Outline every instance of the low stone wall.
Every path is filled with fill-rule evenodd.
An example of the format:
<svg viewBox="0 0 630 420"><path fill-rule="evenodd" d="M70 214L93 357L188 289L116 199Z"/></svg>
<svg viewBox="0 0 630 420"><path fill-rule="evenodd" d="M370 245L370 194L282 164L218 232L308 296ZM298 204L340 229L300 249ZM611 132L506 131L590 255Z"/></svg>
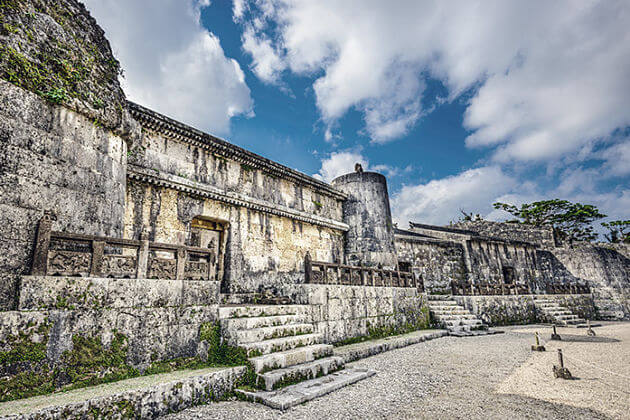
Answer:
<svg viewBox="0 0 630 420"><path fill-rule="evenodd" d="M27 276L23 278L23 285L19 303L20 311L0 312L0 399L9 398L1 389L17 386L20 376L31 375L34 381L33 388L47 382L51 388L57 388L64 384L100 375L129 376L133 370L143 371L154 362L195 356L204 349L200 344L201 327L218 321L219 282L133 279L76 278ZM57 367L64 369L75 364L91 371L82 377L59 377L54 372ZM93 369L86 368L85 358L94 358ZM52 390L42 389L39 393Z"/></svg>
<svg viewBox="0 0 630 420"><path fill-rule="evenodd" d="M58 420L78 419L127 419L132 418L149 419L180 411L194 406L222 400L231 395L236 383L245 375L246 367L240 366L160 384L151 387L123 392L117 394L94 398L76 403L49 407L32 413L12 415L3 418L8 419Z"/></svg>
<svg viewBox="0 0 630 420"><path fill-rule="evenodd" d="M452 296L458 303L476 315L485 323L491 326L518 325L545 322L552 322L534 306L534 295L511 295L509 296ZM570 310L575 314L585 319L596 319L597 316L591 295L545 295L545 297L556 301Z"/></svg>
<svg viewBox="0 0 630 420"><path fill-rule="evenodd" d="M315 285L307 284L297 286L296 296L302 296L300 303L312 305L312 320L318 332L324 335L324 341L331 343L340 342L354 337L374 335L386 328L394 328L404 332L429 327L429 314L425 296L419 293L413 288L357 286L333 285Z"/></svg>

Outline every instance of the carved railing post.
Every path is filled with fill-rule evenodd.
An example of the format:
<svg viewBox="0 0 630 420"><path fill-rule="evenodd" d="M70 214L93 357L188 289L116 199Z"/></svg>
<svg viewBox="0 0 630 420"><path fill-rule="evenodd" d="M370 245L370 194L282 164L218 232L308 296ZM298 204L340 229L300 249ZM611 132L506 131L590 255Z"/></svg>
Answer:
<svg viewBox="0 0 630 420"><path fill-rule="evenodd" d="M177 249L176 262L176 277L175 275L176 280L181 280L184 278L185 266L186 266L187 254L185 247L180 247Z"/></svg>
<svg viewBox="0 0 630 420"><path fill-rule="evenodd" d="M312 277L312 262L311 257L309 252L307 251L304 258L305 279L306 284L311 283Z"/></svg>
<svg viewBox="0 0 630 420"><path fill-rule="evenodd" d="M31 274L34 275L45 275L47 270L48 258L48 252L50 244L50 239L52 224L52 219L50 214L45 213L43 217L40 220L38 227L34 253Z"/></svg>
<svg viewBox="0 0 630 420"><path fill-rule="evenodd" d="M90 268L90 277L97 277L101 276L102 272L103 259L105 242L103 241L92 240L92 256Z"/></svg>
<svg viewBox="0 0 630 420"><path fill-rule="evenodd" d="M137 278L142 279L146 278L147 274L149 253L149 242L147 239L143 238L137 254Z"/></svg>

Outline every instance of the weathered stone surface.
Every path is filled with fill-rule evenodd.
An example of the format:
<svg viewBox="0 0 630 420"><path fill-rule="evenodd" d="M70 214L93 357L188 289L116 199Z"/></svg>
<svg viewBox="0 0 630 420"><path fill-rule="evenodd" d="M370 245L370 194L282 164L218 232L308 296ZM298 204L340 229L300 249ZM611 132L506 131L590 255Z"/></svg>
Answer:
<svg viewBox="0 0 630 420"><path fill-rule="evenodd" d="M373 370L358 368L352 368L333 373L323 377L310 380L275 391L263 391L253 392L236 389L236 392L253 401L264 404L276 409L285 410L289 408L329 393L346 386L367 378L377 373Z"/></svg>
<svg viewBox="0 0 630 420"><path fill-rule="evenodd" d="M74 0L60 0L53 2L41 0L15 0L3 2L0 7L0 15L3 24L0 30L0 77L20 87L47 98L56 103L61 103L111 129L121 128L127 116L124 95L118 81L118 77L121 71L118 61L113 57L110 46L102 31L81 2ZM8 110L15 110L14 115L24 117L26 110L3 103L3 107L8 106Z"/></svg>
<svg viewBox="0 0 630 420"><path fill-rule="evenodd" d="M27 410L19 414L8 415L2 419L38 420L87 419L101 419L154 418L191 407L218 401L230 395L236 383L246 372L246 367L233 367L171 381L150 386L84 400L79 402L67 404L55 405L35 411Z"/></svg>
<svg viewBox="0 0 630 420"><path fill-rule="evenodd" d="M535 295L518 295L514 296L453 296L452 298L467 309L478 316L485 323L491 326L518 325L545 322L554 322L546 314L536 307L534 303ZM570 309L575 314L585 319L594 319L596 315L592 297L588 295L544 295L544 297Z"/></svg>
<svg viewBox="0 0 630 420"><path fill-rule="evenodd" d="M373 172L355 172L338 177L332 181L332 185L347 194L348 198L343 203L343 219L351 228L346 234L345 251L346 262L350 265L374 266L387 269L397 269L396 249L394 243L394 234L386 179L383 175Z"/></svg>
<svg viewBox="0 0 630 420"><path fill-rule="evenodd" d="M95 124L86 117L66 108L50 105L36 95L0 80L0 187L0 243L7 248L0 255L0 309L15 309L19 276L29 272L37 225L45 210L53 215L52 230L122 237L126 178L126 144L122 138Z"/></svg>
<svg viewBox="0 0 630 420"><path fill-rule="evenodd" d="M323 335L326 342L337 342L353 337L370 335L372 331L387 327L416 329L427 327L429 323L425 297L412 288L332 285L299 285L292 289L296 298L303 299L303 303L309 303L311 308L312 320L318 332Z"/></svg>
<svg viewBox="0 0 630 420"><path fill-rule="evenodd" d="M19 306L19 310L80 309L98 309L156 307L178 307L212 305L217 305L219 296L219 282L180 280L127 279L57 277L23 276Z"/></svg>
<svg viewBox="0 0 630 420"><path fill-rule="evenodd" d="M472 221L458 222L452 226L455 228L473 231L482 236L507 240L517 240L527 242L545 248L553 248L556 244L552 227L548 226L543 226L539 227L531 225L512 223L504 223L481 220L479 221Z"/></svg>

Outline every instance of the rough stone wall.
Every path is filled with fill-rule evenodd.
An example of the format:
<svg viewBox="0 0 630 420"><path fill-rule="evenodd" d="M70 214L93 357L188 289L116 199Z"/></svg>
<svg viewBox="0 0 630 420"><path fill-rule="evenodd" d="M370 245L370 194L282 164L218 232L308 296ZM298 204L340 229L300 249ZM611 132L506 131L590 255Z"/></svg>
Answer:
<svg viewBox="0 0 630 420"><path fill-rule="evenodd" d="M453 296L458 303L476 315L485 323L491 326L516 325L546 322L551 322L544 313L534 306L534 295L520 295L516 296ZM584 319L596 319L597 315L591 295L548 295L544 297L556 301Z"/></svg>
<svg viewBox="0 0 630 420"><path fill-rule="evenodd" d="M432 294L451 294L451 279L459 282L467 280L467 271L464 258L464 247L458 243L417 238L406 238L399 235L396 239L396 245L399 262L404 263L411 263L412 269L417 278L422 279L426 292Z"/></svg>
<svg viewBox="0 0 630 420"><path fill-rule="evenodd" d="M337 230L302 222L212 200L194 197L187 193L134 181L130 181L127 191L127 204L125 218L125 237L138 239L145 231L151 241L186 244L190 236L191 220L198 215L228 222L225 262L225 276L222 280L222 292L227 293L250 293L268 290L275 293L282 285L304 282L304 258L307 251L314 260L335 261L343 251L343 232Z"/></svg>
<svg viewBox="0 0 630 420"><path fill-rule="evenodd" d="M82 4L75 0L10 0L0 2L0 130L0 311L15 308L20 276L29 271L37 223L45 211L51 212L54 218L53 229L100 235L121 236L125 191L126 144L137 132L135 123L130 117L118 79L120 68L101 29Z"/></svg>
<svg viewBox="0 0 630 420"><path fill-rule="evenodd" d="M53 229L79 233L114 236L122 236L126 178L126 145L123 138L100 126L87 117L62 106L51 105L35 94L0 80L0 310L14 309L18 290L19 277L30 270L37 223L46 210L54 215Z"/></svg>
<svg viewBox="0 0 630 420"><path fill-rule="evenodd" d="M467 221L457 223L453 225L454 228L472 231L482 236L501 239L510 241L515 240L526 242L545 248L551 248L555 247L553 228L548 226L540 227L529 225L514 223L506 223L487 221Z"/></svg>
<svg viewBox="0 0 630 420"><path fill-rule="evenodd" d="M311 304L312 320L318 332L324 335L325 342L333 343L361 336L368 336L383 328L397 328L401 330L411 330L429 327L429 312L426 303L426 297L418 293L416 289L408 288L329 285L301 285L293 289L303 304Z"/></svg>
<svg viewBox="0 0 630 420"><path fill-rule="evenodd" d="M346 259L348 264L353 265L376 266L387 269L396 269L397 261L394 240L394 230L392 222L386 178L381 174L373 172L355 172L338 177L331 182L333 186L349 195L343 203L343 220L350 228L346 236Z"/></svg>
<svg viewBox="0 0 630 420"><path fill-rule="evenodd" d="M38 374L51 371L64 360L64 352L72 352L77 336L99 341L105 350L110 348L116 337L124 337L127 348L125 362L141 371L155 361L196 356L200 348L200 327L204 324L217 322L218 318L219 282L133 279L77 278L26 276L22 280L23 285L20 301L19 311L0 312L0 352L5 356L19 349L36 349L38 344L44 346L41 357L35 357L35 350L26 351L12 363L12 357L5 357L0 367L0 376L5 379L31 372Z"/></svg>
<svg viewBox="0 0 630 420"><path fill-rule="evenodd" d="M513 269L514 277L513 282L520 284L533 284L539 275L536 260L536 250L532 247L523 244L509 243L472 238L466 245L470 260L469 267L469 279L474 282L504 283L504 268L509 267Z"/></svg>
<svg viewBox="0 0 630 420"><path fill-rule="evenodd" d="M612 246L605 246L584 243L565 248L556 248L551 251L552 259L564 267L564 271L558 270L553 271L554 282L562 278L574 278L587 283L591 286L597 308L603 317L620 318L630 318L630 258L622 252L625 248Z"/></svg>
<svg viewBox="0 0 630 420"><path fill-rule="evenodd" d="M81 3L75 0L7 0L0 2L0 78L39 95L52 102L66 106L92 119L97 119L101 125L114 129L127 123L125 99L117 78L121 71L118 61L113 57L110 46L102 30Z"/></svg>

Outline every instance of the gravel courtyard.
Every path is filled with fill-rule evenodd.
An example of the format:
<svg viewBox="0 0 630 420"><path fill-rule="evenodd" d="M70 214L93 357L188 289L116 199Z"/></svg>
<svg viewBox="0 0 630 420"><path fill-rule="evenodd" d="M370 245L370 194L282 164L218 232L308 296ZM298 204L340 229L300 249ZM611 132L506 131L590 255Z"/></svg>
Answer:
<svg viewBox="0 0 630 420"><path fill-rule="evenodd" d="M547 343L548 352L532 354L530 347L533 342L533 331L540 331L545 339L549 339L549 328L516 327L504 328L505 334L463 338L446 337L388 352L355 362L351 365L375 369L379 372L373 377L282 413L264 406L240 401L229 401L198 407L165 417L172 420L205 419L334 419L361 418L543 418L566 419L630 418L630 381L625 377L630 375L630 323L608 325L596 329L598 337L616 338L620 341L582 342L578 336L574 343L569 335L585 336L585 329L561 329L559 334L566 334L567 340L559 344L567 353L594 362L593 366L567 361L567 365L577 380L571 382L552 378L551 365L556 362L556 342ZM597 358L587 358L596 353ZM619 360L624 366L618 367Z"/></svg>

